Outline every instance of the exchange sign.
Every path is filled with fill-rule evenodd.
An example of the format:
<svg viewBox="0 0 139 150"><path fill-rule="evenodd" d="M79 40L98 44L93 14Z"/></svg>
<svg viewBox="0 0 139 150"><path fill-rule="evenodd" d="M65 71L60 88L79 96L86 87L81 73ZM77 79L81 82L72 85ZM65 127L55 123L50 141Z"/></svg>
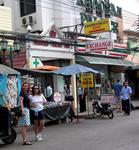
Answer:
<svg viewBox="0 0 139 150"><path fill-rule="evenodd" d="M104 39L100 40L96 40L89 42L86 43L86 48L85 46L86 51L90 52L103 51L107 51L113 49L113 44L112 40L108 39Z"/></svg>

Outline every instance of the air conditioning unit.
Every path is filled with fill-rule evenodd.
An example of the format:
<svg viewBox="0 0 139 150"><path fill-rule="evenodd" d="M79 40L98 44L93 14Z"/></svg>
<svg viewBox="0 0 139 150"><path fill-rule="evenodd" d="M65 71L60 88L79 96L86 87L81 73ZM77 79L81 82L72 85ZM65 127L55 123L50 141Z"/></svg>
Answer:
<svg viewBox="0 0 139 150"><path fill-rule="evenodd" d="M35 21L33 17L34 16L30 16L22 18L22 23L24 26L31 25L35 23Z"/></svg>

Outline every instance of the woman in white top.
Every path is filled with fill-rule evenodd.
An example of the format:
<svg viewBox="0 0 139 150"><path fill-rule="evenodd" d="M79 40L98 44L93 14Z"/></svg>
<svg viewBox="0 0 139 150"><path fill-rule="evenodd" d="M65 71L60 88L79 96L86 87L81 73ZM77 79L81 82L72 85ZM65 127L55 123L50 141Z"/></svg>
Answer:
<svg viewBox="0 0 139 150"><path fill-rule="evenodd" d="M43 104L47 102L44 96L41 92L40 87L38 85L34 85L32 88L32 95L29 96L30 101L31 117L33 119L34 123L34 128L36 136L36 140L38 141L42 141L43 138L42 137L41 133L43 129L44 121L44 117Z"/></svg>

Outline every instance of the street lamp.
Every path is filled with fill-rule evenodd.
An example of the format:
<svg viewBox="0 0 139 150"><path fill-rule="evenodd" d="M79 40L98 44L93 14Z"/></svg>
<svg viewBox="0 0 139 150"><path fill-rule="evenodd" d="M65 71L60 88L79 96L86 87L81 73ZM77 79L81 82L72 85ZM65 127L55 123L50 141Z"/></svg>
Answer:
<svg viewBox="0 0 139 150"><path fill-rule="evenodd" d="M20 41L19 40L15 40L13 44L14 50L15 52L19 53L20 51Z"/></svg>
<svg viewBox="0 0 139 150"><path fill-rule="evenodd" d="M3 50L3 62L5 65L5 52L7 48L8 42L8 41L4 39L6 38L1 38L3 39L0 41L1 47L2 52Z"/></svg>
<svg viewBox="0 0 139 150"><path fill-rule="evenodd" d="M4 37L0 42L1 46L1 50L2 50L4 54L7 48L8 42L7 39L6 41Z"/></svg>
<svg viewBox="0 0 139 150"><path fill-rule="evenodd" d="M5 64L5 53L7 49L8 45L8 41L3 37L1 41L0 42L1 49L3 52L3 64ZM19 40L15 40L13 44L14 50L15 52L19 53L20 49L20 44ZM12 52L12 47L10 47L10 57L11 65L11 69L13 67L13 63Z"/></svg>

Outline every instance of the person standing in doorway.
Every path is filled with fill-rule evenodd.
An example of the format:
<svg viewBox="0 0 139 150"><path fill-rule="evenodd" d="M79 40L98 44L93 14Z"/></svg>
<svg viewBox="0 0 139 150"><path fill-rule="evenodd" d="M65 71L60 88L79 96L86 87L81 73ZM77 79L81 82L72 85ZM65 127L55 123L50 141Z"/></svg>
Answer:
<svg viewBox="0 0 139 150"><path fill-rule="evenodd" d="M116 102L116 106L117 112L122 112L122 105L120 97L121 96L122 84L121 85L119 78L117 81L113 86L114 93Z"/></svg>
<svg viewBox="0 0 139 150"><path fill-rule="evenodd" d="M29 102L30 104L29 96L30 88L29 83L25 82L22 84L20 96L20 105L22 113L22 115L23 116L19 117L18 122L18 126L21 126L21 133L23 140L23 145L32 145L31 141L28 139L27 130L27 128L30 124L30 116L29 109L30 105Z"/></svg>
<svg viewBox="0 0 139 150"><path fill-rule="evenodd" d="M31 116L34 122L34 128L36 136L36 140L38 141L42 141L43 140L42 136L42 132L44 125L44 117L43 104L47 102L47 101L44 96L41 92L40 87L38 85L34 85L32 88L32 95L29 96L30 102Z"/></svg>
<svg viewBox="0 0 139 150"><path fill-rule="evenodd" d="M46 89L46 98L48 102L54 101L53 100L53 90L50 84L49 83Z"/></svg>
<svg viewBox="0 0 139 150"><path fill-rule="evenodd" d="M78 82L78 94L80 107L80 113L87 111L86 110L86 104L85 95L84 88L82 88L80 79Z"/></svg>
<svg viewBox="0 0 139 150"><path fill-rule="evenodd" d="M124 115L130 115L130 102L132 91L131 87L128 86L128 82L126 81L125 81L122 88L121 92L122 104L122 108L124 112Z"/></svg>

